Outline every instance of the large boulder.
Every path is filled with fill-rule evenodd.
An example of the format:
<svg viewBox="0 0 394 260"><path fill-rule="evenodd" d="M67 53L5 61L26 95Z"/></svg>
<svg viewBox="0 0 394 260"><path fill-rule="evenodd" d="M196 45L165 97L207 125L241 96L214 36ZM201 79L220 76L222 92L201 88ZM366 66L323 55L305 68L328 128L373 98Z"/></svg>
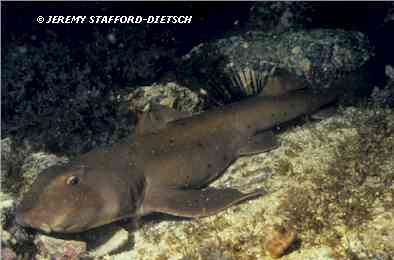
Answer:
<svg viewBox="0 0 394 260"><path fill-rule="evenodd" d="M260 32L251 32L218 40L210 43L198 45L185 55L182 62L177 71L179 80L198 88L203 88L216 100L227 102L237 100L249 95L254 95L262 89L267 78L277 68L283 68L305 80L309 81L314 88L318 89L328 87L332 81L342 77L346 74L360 70L366 65L372 54L368 39L365 35L359 32L328 29L321 29L317 30L288 32L284 33Z"/></svg>

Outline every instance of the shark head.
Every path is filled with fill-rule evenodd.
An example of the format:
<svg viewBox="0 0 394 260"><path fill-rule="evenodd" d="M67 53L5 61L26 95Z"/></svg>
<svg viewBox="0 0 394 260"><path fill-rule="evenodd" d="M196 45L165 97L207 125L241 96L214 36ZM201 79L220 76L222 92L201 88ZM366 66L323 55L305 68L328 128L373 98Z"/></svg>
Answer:
<svg viewBox="0 0 394 260"><path fill-rule="evenodd" d="M136 211L135 210L136 204L126 207L124 206L125 202L121 200L130 194L127 182L119 179L114 173L104 169L99 168L93 169L80 164L71 164L67 165L50 167L39 175L28 192L24 194L22 201L17 207L16 212L16 220L18 224L47 232L74 233L84 231L105 224L115 221L125 215L125 211ZM131 216L133 212L127 212Z"/></svg>

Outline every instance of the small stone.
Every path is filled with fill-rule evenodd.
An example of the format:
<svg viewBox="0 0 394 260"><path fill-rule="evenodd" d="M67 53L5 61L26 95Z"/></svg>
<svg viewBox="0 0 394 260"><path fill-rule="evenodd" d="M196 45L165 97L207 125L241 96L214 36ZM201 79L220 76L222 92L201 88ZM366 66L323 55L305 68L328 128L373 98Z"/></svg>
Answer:
<svg viewBox="0 0 394 260"><path fill-rule="evenodd" d="M0 208L2 211L6 209L12 208L14 206L15 202L15 200L10 194L6 193L0 192Z"/></svg>
<svg viewBox="0 0 394 260"><path fill-rule="evenodd" d="M96 241L96 244L100 244L94 248L89 254L90 256L94 257L98 257L110 254L125 246L129 241L129 235L128 231L123 228L119 227L114 227L112 231L110 232L104 232L98 236L100 238L99 241Z"/></svg>
<svg viewBox="0 0 394 260"><path fill-rule="evenodd" d="M273 258L279 258L283 256L291 245L293 244L297 237L296 231L293 227L271 226L273 227L269 226L267 232L268 236L266 241L264 245L265 251Z"/></svg>
<svg viewBox="0 0 394 260"><path fill-rule="evenodd" d="M297 46L293 48L292 51L293 54L297 54L301 53L301 48L298 46Z"/></svg>
<svg viewBox="0 0 394 260"><path fill-rule="evenodd" d="M304 60L303 58L301 65L302 63L302 70L306 73L310 72L311 68L311 61L309 59L305 58Z"/></svg>
<svg viewBox="0 0 394 260"><path fill-rule="evenodd" d="M12 260L17 259L16 253L10 248L8 247L2 247L1 250L1 259L4 260Z"/></svg>
<svg viewBox="0 0 394 260"><path fill-rule="evenodd" d="M394 80L394 68L392 66L388 65L386 65L385 68L385 72L386 76L390 78L392 80Z"/></svg>
<svg viewBox="0 0 394 260"><path fill-rule="evenodd" d="M176 99L175 97L167 97L163 98L160 102L161 105L173 108L175 103Z"/></svg>
<svg viewBox="0 0 394 260"><path fill-rule="evenodd" d="M87 244L83 241L69 240L65 240L39 234L34 241L34 242L38 249L40 255L47 257L51 257L57 259L77 259L86 253L87 249Z"/></svg>

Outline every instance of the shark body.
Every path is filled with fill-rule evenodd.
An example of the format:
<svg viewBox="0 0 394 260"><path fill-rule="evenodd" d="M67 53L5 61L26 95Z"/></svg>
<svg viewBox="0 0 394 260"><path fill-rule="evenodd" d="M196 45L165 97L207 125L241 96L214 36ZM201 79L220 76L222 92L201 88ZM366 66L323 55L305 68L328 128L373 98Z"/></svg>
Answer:
<svg viewBox="0 0 394 260"><path fill-rule="evenodd" d="M333 101L338 97L338 91L316 94L306 88L273 95L262 95L189 117L182 113L159 107L144 115L138 128L137 134L107 148L98 148L87 153L67 165L50 167L38 176L31 189L24 197L17 209L16 218L19 224L51 232L73 233L83 231L124 218L145 215L154 212L159 212L177 216L196 218L212 215L237 203L262 195L263 191L257 190L251 193L243 193L233 188L217 189L207 187L210 183L221 175L230 164L240 156L254 154L270 150L278 145L270 129L283 123L312 112ZM286 79L286 84L297 84ZM170 115L172 121L165 115Z"/></svg>

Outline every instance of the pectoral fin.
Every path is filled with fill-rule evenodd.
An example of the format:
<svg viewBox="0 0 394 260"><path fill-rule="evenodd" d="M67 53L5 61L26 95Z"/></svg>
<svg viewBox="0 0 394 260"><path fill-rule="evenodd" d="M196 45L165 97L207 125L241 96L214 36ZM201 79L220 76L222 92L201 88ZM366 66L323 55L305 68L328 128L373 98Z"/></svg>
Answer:
<svg viewBox="0 0 394 260"><path fill-rule="evenodd" d="M273 149L277 147L279 144L272 131L266 131L257 134L251 137L245 145L240 149L239 154L240 156L251 155L268 151Z"/></svg>
<svg viewBox="0 0 394 260"><path fill-rule="evenodd" d="M143 203L143 214L146 214L154 212L158 212L183 217L197 218L212 215L227 208L237 204L243 201L257 197L264 193L260 190L245 194L235 189L228 188L226 189L221 189L209 188L202 190L185 190L158 188L152 188L147 193Z"/></svg>
<svg viewBox="0 0 394 260"><path fill-rule="evenodd" d="M150 104L150 111L140 115L136 129L136 134L143 134L152 133L164 128L165 128L168 123L179 119L191 116L191 113L187 112L178 111L174 109L157 104Z"/></svg>

